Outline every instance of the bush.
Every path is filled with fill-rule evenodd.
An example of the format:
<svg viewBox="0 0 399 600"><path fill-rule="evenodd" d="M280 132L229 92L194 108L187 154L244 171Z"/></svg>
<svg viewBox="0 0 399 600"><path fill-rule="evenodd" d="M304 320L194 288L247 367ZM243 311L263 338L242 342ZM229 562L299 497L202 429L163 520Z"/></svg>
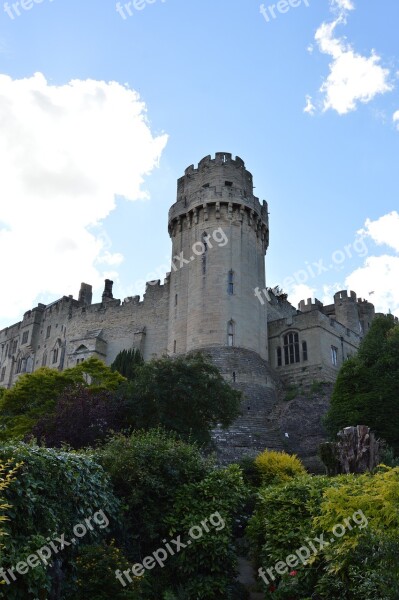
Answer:
<svg viewBox="0 0 399 600"><path fill-rule="evenodd" d="M297 476L306 474L306 470L297 456L281 452L266 450L255 458L255 464L260 474L263 485L271 485L288 481L292 478Z"/></svg>
<svg viewBox="0 0 399 600"><path fill-rule="evenodd" d="M170 565L170 580L173 584L173 591L180 590L184 597L200 600L233 599L235 593L232 584L236 576L236 564L237 558L234 550L233 530L235 519L245 503L247 495L240 468L236 465L231 465L225 469L212 472L200 482L187 484L180 489L175 498L173 513L166 519L171 535L188 532L193 525L202 529L202 535L174 558ZM207 530L203 524L204 519L208 519Z"/></svg>
<svg viewBox="0 0 399 600"><path fill-rule="evenodd" d="M304 546L309 549L308 563L295 565L295 576L277 576L273 584L277 587L272 597L279 600L293 598L309 598L314 592L317 598L325 600L396 600L399 596L399 568L397 560L399 548L399 469L382 468L375 474L355 475L341 475L337 477L299 477L286 484L268 487L260 491L258 504L248 530L256 566L262 566L265 570L293 555ZM317 540L321 535L326 543L321 547Z"/></svg>
<svg viewBox="0 0 399 600"><path fill-rule="evenodd" d="M8 520L3 523L7 535L2 539L4 550L0 558L0 566L6 570L35 553L43 546L48 546L49 540L54 541L58 552L52 552L53 568L42 561L23 575L17 574L17 581L10 581L10 585L0 585L0 598L11 600L19 600L25 598L45 597L57 585L71 584L73 559L77 546L71 543L72 536L78 537L73 531L74 525L85 524L85 519L103 511L98 524L92 523L93 531L87 525L87 534L79 540L82 545L106 537L107 521L112 524L117 521L119 514L119 504L112 491L109 479L101 467L86 456L48 449L22 443L0 447L0 461L11 461L11 466L23 462L17 477L4 492L4 497L11 507L7 509ZM60 542L55 541L63 535L68 542L63 549Z"/></svg>
<svg viewBox="0 0 399 600"><path fill-rule="evenodd" d="M102 544L86 546L82 548L76 561L77 591L72 595L71 600L86 600L89 598L95 600L108 600L111 598L114 600L137 600L141 597L139 594L140 583L137 578L134 583L124 587L122 585L115 576L115 571L119 569L123 571L130 568L131 566L120 549L112 541L108 544L104 542Z"/></svg>
<svg viewBox="0 0 399 600"><path fill-rule="evenodd" d="M201 480L209 470L210 462L204 459L196 446L188 444L178 439L175 434L165 432L161 430L153 430L146 432L135 432L128 436L119 434L112 438L94 454L110 475L116 494L124 504L126 524L126 542L129 560L136 561L160 546L163 538L169 533L164 523L164 518L173 508L176 494L182 485Z"/></svg>

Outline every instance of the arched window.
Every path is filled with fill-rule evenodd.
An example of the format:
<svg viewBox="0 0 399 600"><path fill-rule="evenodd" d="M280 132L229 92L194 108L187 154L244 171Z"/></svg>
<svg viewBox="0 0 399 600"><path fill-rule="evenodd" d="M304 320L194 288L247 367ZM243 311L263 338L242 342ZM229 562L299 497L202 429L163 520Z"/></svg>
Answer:
<svg viewBox="0 0 399 600"><path fill-rule="evenodd" d="M308 359L308 354L307 343L308 342L304 341L302 343L302 359L303 361L307 361Z"/></svg>
<svg viewBox="0 0 399 600"><path fill-rule="evenodd" d="M42 365L43 367L47 365L47 353L46 351L43 355L42 360Z"/></svg>
<svg viewBox="0 0 399 600"><path fill-rule="evenodd" d="M298 333L291 332L284 336L284 357L286 365L300 362L299 338Z"/></svg>
<svg viewBox="0 0 399 600"><path fill-rule="evenodd" d="M230 320L228 324L228 329L227 334L228 340L228 345L229 347L233 347L235 344L235 326L234 321Z"/></svg>
<svg viewBox="0 0 399 600"><path fill-rule="evenodd" d="M228 273L228 293L229 295L233 295L234 293L234 274L233 270L230 270Z"/></svg>

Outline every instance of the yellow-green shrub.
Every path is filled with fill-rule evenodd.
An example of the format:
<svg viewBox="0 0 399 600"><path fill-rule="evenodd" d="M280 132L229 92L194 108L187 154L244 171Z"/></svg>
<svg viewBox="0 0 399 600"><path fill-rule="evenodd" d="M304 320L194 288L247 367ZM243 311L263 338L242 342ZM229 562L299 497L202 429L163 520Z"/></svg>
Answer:
<svg viewBox="0 0 399 600"><path fill-rule="evenodd" d="M266 450L255 458L255 464L260 473L263 485L279 484L288 481L294 477L306 474L306 471L300 459L295 455L290 455L284 452L280 452Z"/></svg>

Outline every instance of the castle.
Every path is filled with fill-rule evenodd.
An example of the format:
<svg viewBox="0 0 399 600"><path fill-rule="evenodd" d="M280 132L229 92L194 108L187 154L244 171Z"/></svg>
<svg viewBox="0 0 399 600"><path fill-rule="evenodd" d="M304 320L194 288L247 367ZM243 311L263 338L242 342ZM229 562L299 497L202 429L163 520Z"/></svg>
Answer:
<svg viewBox="0 0 399 600"><path fill-rule="evenodd" d="M374 305L356 298L356 293L343 291L335 294L333 304L325 306L319 301L302 301L296 310L288 301L286 295L267 288L265 278L265 257L269 243L269 225L268 204L254 196L253 180L242 159L227 153L216 153L215 158L208 156L199 161L198 168L190 165L177 183L177 199L169 211L168 228L172 243L172 268L163 281L148 282L142 301L138 295L121 300L113 298L112 281L106 280L101 302L92 304L92 286L82 283L77 300L68 295L46 306L41 304L25 313L22 321L0 331L0 386L10 388L21 374L46 366L62 370L95 355L110 365L120 350L138 348L146 361L159 356L182 354L195 350L204 350L231 384L244 392L242 415L229 431L215 430L214 435L221 458L225 460L244 454L253 454L266 447L282 448L281 432L270 417L276 405L281 384L318 381L334 381L342 362L355 353L374 316ZM259 290L265 290L265 299L259 298Z"/></svg>

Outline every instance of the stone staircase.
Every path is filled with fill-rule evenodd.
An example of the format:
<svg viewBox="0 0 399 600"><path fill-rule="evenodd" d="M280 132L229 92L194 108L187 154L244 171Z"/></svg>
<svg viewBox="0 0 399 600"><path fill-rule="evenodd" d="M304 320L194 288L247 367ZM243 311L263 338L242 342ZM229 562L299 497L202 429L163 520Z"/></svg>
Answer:
<svg viewBox="0 0 399 600"><path fill-rule="evenodd" d="M225 430L218 428L213 431L213 439L216 445L218 458L221 463L225 464L239 460L244 456L254 456L266 449L284 450L283 438L275 422L271 420L270 415L277 402L276 392L272 389L260 384L242 384L236 383L232 386L243 391L242 414L229 429Z"/></svg>

